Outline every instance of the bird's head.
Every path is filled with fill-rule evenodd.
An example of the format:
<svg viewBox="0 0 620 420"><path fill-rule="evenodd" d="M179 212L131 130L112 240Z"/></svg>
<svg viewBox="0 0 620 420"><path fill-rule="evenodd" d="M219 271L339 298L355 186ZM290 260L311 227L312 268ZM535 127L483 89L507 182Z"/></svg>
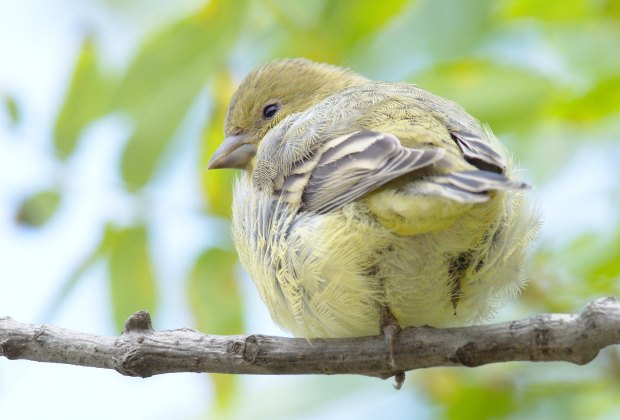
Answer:
<svg viewBox="0 0 620 420"><path fill-rule="evenodd" d="M349 70L328 64L316 63L306 59L286 59L271 62L250 73L242 82L230 101L225 121L225 139L209 161L208 169L230 168L245 169L250 168L260 142L268 132L288 115L306 110L341 89L366 82L365 78Z"/></svg>

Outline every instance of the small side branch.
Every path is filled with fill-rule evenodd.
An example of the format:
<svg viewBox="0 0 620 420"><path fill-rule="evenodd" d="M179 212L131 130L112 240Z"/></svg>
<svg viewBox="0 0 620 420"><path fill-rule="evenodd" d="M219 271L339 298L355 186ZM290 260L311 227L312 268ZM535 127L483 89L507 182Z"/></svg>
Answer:
<svg viewBox="0 0 620 420"><path fill-rule="evenodd" d="M471 327L440 329L428 327L408 328L399 333L394 367L390 362L390 354L383 336L337 339L316 339L310 340L259 335L218 336L202 334L190 329L153 331L148 313L139 311L127 320L125 331L119 337L101 336L73 331L53 326L21 323L7 317L0 317L0 357L113 369L124 375L146 377L171 372L202 372L242 374L357 374L386 378L403 371L440 366L462 366L473 367L491 363L514 361L566 361L582 365L592 361L602 348L620 343L620 302L614 298L602 298L591 303L579 314L548 314L511 322Z"/></svg>

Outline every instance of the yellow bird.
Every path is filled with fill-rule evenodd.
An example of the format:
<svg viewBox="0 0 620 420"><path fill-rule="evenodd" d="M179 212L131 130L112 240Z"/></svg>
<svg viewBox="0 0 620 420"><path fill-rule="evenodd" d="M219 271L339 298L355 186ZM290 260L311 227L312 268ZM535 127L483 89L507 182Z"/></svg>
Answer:
<svg viewBox="0 0 620 420"><path fill-rule="evenodd" d="M438 327L465 325L488 319L506 299L517 294L524 284L523 262L527 246L535 235L540 218L524 201L525 183L516 180L512 159L491 132L456 104L410 84L372 81L344 68L302 59L286 59L269 63L247 75L232 97L225 121L225 139L209 162L208 169L233 168L244 169L234 186L232 232L241 263L252 278L275 323L299 337L346 337L393 333L401 327L428 325Z"/></svg>

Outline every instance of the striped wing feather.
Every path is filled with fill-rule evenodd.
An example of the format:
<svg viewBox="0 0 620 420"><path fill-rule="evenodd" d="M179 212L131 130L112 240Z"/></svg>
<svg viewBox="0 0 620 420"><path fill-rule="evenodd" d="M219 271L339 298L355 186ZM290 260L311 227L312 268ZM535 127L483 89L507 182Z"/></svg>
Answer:
<svg viewBox="0 0 620 420"><path fill-rule="evenodd" d="M325 213L336 210L399 177L433 164L443 157L445 151L438 149L421 150L403 147L398 139L391 134L368 131L358 131L329 140L310 159L298 162L284 181L281 194L301 194L301 206L303 210L321 213Z"/></svg>

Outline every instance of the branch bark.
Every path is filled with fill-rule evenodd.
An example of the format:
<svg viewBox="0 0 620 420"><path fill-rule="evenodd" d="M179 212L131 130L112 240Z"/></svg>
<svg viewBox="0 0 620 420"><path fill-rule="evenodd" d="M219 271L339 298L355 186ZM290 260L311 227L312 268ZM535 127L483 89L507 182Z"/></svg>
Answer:
<svg viewBox="0 0 620 420"><path fill-rule="evenodd" d="M0 357L113 369L124 375L144 377L171 372L209 372L240 374L357 374L386 378L413 369L442 366L463 366L472 367L492 363L512 361L566 361L582 365L592 361L601 349L620 342L620 302L615 298L602 298L591 303L579 314L548 314L505 323L469 327L440 329L428 327L407 328L399 334L394 367L390 363L389 351L383 336L337 339L316 339L310 340L259 335L218 336L202 334L190 329L155 331L151 328L150 317L147 312L138 312L129 318L124 332L118 337L93 335L52 326L21 323L7 317L0 317Z"/></svg>

